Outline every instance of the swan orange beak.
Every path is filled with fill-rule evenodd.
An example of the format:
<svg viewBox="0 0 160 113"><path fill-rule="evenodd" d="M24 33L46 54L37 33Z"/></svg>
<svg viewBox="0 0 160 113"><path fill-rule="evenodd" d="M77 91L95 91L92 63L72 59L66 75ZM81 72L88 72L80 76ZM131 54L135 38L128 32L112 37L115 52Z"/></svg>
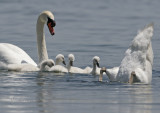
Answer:
<svg viewBox="0 0 160 113"><path fill-rule="evenodd" d="M48 20L47 25L49 30L52 36L53 35L55 34L54 28L56 25L56 24L55 20L51 19L48 17Z"/></svg>
<svg viewBox="0 0 160 113"><path fill-rule="evenodd" d="M51 34L52 35L56 34L55 33L52 23L53 22L48 22L50 23L47 23L48 28Z"/></svg>

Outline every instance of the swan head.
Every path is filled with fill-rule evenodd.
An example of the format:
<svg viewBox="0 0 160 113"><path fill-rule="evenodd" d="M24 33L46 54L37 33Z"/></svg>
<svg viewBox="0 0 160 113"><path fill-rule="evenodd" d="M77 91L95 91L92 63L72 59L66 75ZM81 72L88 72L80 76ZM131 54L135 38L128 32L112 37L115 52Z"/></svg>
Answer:
<svg viewBox="0 0 160 113"><path fill-rule="evenodd" d="M64 55L60 54L59 53L56 57L56 65L60 65L58 64L63 63L65 65L66 65L65 60L65 59Z"/></svg>
<svg viewBox="0 0 160 113"><path fill-rule="evenodd" d="M105 72L106 73L107 72L105 67L102 67L100 70L99 81L102 82L103 78L103 73Z"/></svg>
<svg viewBox="0 0 160 113"><path fill-rule="evenodd" d="M100 58L98 56L94 56L93 59L93 65L97 65L95 66L100 67L99 64Z"/></svg>
<svg viewBox="0 0 160 113"><path fill-rule="evenodd" d="M52 35L54 35L55 34L54 29L54 28L56 25L56 23L54 19L54 14L53 16L52 12L48 11L44 11L40 14L39 18L41 22L45 24L46 23L51 34Z"/></svg>
<svg viewBox="0 0 160 113"><path fill-rule="evenodd" d="M71 66L73 66L73 61L74 63L75 58L73 54L69 54L68 57L70 65Z"/></svg>
<svg viewBox="0 0 160 113"><path fill-rule="evenodd" d="M54 61L52 59L48 59L43 61L42 62L40 65L40 70L43 71L48 71L51 67L55 65Z"/></svg>
<svg viewBox="0 0 160 113"><path fill-rule="evenodd" d="M106 73L107 72L106 69L107 71L106 67L102 67L100 71L100 74L103 74L105 72Z"/></svg>

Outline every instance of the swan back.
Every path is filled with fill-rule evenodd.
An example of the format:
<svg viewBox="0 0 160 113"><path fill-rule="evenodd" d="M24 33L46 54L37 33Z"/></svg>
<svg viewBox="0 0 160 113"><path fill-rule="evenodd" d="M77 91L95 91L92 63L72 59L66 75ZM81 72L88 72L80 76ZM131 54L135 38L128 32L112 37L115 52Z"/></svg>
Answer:
<svg viewBox="0 0 160 113"><path fill-rule="evenodd" d="M106 73L110 81L118 81L116 79L119 69L119 67L112 67L114 68L106 69Z"/></svg>
<svg viewBox="0 0 160 113"><path fill-rule="evenodd" d="M14 45L7 43L0 43L0 57L1 61L0 62L2 62L6 64L6 65L11 64L19 64L26 63L31 64L35 66L37 66L37 65L31 58L27 53L20 48Z"/></svg>
<svg viewBox="0 0 160 113"><path fill-rule="evenodd" d="M153 58L153 54L151 42L151 39L153 35L153 24L150 24L147 26L137 34L137 35L133 40L129 49L127 49L125 56L122 61L120 66L119 71L117 76L117 80L121 82L128 82L132 71L135 71L136 75L140 77L138 78L145 78L144 80L140 79L141 82L148 83L151 81L152 77L152 70Z"/></svg>
<svg viewBox="0 0 160 113"><path fill-rule="evenodd" d="M133 40L131 44L131 48L130 46L131 51L139 51L146 52L148 50L151 40L151 39L153 35L153 23L148 25L144 28L144 29L138 32L138 34Z"/></svg>

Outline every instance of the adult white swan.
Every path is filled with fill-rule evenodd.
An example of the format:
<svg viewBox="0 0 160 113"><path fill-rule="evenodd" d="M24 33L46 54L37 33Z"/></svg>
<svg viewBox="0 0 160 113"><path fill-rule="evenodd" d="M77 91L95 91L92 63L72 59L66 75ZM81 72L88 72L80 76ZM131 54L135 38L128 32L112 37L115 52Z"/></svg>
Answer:
<svg viewBox="0 0 160 113"><path fill-rule="evenodd" d="M119 71L117 77L117 81L124 82L131 82L129 83L141 82L146 84L150 84L152 80L152 73L153 57L153 53L151 41L153 34L153 23L148 25L143 29L144 30L139 31L138 35L133 40L129 49L127 49L125 56L123 59L119 68Z"/></svg>
<svg viewBox="0 0 160 113"><path fill-rule="evenodd" d="M7 69L5 68L9 66L7 65L14 64L11 67L14 65L16 66L17 63L18 67L19 68L25 68L29 67L29 65L37 67L37 65L25 51L18 47L14 45L7 43L0 43L0 69ZM38 50L39 64L43 61L48 59L48 56L46 46L44 31L44 26L46 23L48 27L51 34L52 35L54 35L54 28L53 28L56 24L54 20L54 18L53 14L49 11L43 11L39 16L37 22L36 28L37 34L37 42ZM33 71L33 70L34 69L30 70ZM35 69L36 71L38 70L36 69ZM19 69L22 70L24 69ZM25 66L24 64L25 62ZM21 65L22 63L22 67Z"/></svg>
<svg viewBox="0 0 160 113"><path fill-rule="evenodd" d="M153 52L152 48L151 39L153 35L153 24L150 24L143 29L144 30L139 31L139 32L132 42L130 47L131 48L127 49L125 56L122 61L119 67L117 67L110 69L106 69L105 67L101 68L99 79L99 81L102 81L103 72L105 72L108 76L111 81L128 82L132 84L133 83L139 82L147 84L150 84L152 80L152 74L153 56Z"/></svg>

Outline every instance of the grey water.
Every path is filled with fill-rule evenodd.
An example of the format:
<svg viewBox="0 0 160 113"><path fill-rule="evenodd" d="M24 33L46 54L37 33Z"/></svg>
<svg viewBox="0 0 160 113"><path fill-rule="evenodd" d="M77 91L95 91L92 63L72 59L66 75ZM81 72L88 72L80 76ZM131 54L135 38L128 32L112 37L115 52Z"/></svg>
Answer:
<svg viewBox="0 0 160 113"><path fill-rule="evenodd" d="M49 10L54 13L56 22L57 24L55 28L55 35L51 36L46 26L45 28L46 40L49 57L50 58L54 59L57 54L62 53L66 58L67 63L67 57L69 53L73 53L76 58L74 65L83 68L87 66L92 66L92 57L97 55L101 58L100 63L100 67L104 66L110 68L115 66L119 66L121 61L124 56L125 51L129 46L131 41L136 35L138 30L143 29L144 26L154 21L154 35L152 39L152 43L154 54L153 77L151 85L137 84L132 85L120 83L112 83L108 82L108 78L105 76L103 82L98 82L98 78L91 75L71 74L59 74L43 72L31 72L27 73L19 72L0 72L0 113L81 113L155 113L159 113L160 109L160 39L160 11L159 7L160 1L158 0L88 0L12 0L0 0L0 43L11 43L18 46L24 50L38 63L36 40L36 21L39 14L44 10Z"/></svg>

